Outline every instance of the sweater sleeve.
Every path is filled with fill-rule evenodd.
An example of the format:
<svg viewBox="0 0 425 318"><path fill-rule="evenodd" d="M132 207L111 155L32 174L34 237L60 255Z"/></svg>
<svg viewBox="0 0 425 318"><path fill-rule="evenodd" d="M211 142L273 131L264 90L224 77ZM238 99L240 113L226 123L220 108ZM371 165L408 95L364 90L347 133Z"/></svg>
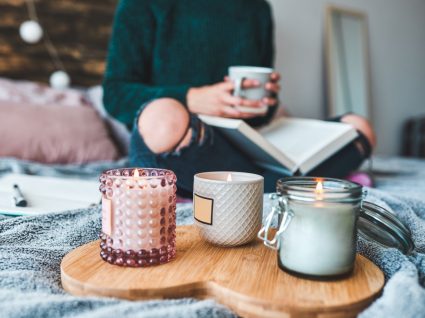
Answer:
<svg viewBox="0 0 425 318"><path fill-rule="evenodd" d="M137 112L141 105L153 99L164 97L174 98L186 105L186 97L189 85L156 86L150 84L152 59L155 31L155 20L147 1L133 0L121 0L119 4L115 15L112 36L110 41L107 62L107 67L103 83L104 95L103 99L105 107L109 114L125 124L128 128L132 127Z"/></svg>
<svg viewBox="0 0 425 318"><path fill-rule="evenodd" d="M262 47L262 66L272 68L274 65L274 56L275 52L274 43L274 25L272 13L272 10L268 2L264 1L263 4L263 8L261 16L262 25L263 25L261 34L260 32ZM270 107L265 115L261 117L257 117L247 120L247 121L251 126L256 127L264 125L270 122L274 115L277 110L277 105ZM272 97L278 97L277 95Z"/></svg>

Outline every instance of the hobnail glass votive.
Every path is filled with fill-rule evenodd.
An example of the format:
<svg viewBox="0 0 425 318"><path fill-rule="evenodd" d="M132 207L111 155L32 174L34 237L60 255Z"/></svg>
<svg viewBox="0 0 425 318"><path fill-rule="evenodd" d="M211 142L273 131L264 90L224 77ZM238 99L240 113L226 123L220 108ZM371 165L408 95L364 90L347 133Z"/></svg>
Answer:
<svg viewBox="0 0 425 318"><path fill-rule="evenodd" d="M100 191L102 195L102 231L100 235L101 241L101 258L107 262L116 265L134 267L143 267L167 263L175 257L176 251L176 176L172 171L163 169L139 168L110 169L100 175Z"/></svg>

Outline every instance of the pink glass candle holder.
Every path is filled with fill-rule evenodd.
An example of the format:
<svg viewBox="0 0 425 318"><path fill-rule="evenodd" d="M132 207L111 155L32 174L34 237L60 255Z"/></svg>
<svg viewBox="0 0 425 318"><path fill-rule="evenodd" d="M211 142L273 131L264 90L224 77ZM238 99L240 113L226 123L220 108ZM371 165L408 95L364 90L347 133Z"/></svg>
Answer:
<svg viewBox="0 0 425 318"><path fill-rule="evenodd" d="M101 240L101 258L109 263L121 266L138 267L143 267L167 263L176 256L176 176L172 171L161 169L123 168L125 169L114 169L105 171L100 177L100 190L102 194L102 232L100 236Z"/></svg>

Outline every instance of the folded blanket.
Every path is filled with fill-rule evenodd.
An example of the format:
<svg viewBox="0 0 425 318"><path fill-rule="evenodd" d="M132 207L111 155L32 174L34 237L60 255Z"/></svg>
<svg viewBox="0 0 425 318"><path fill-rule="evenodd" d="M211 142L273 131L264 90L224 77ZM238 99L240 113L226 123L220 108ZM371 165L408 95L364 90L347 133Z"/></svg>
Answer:
<svg viewBox="0 0 425 318"><path fill-rule="evenodd" d="M358 252L370 259L381 268L385 275L387 282L382 297L377 300L365 311L359 316L363 318L396 317L425 317L425 204L425 200L419 200L392 195L386 193L378 190L369 190L368 200L380 205L388 209L396 214L402 222L410 228L416 248L412 255L407 256L402 254L399 250L391 248L385 248L375 243L362 240L358 240Z"/></svg>
<svg viewBox="0 0 425 318"><path fill-rule="evenodd" d="M187 299L160 301L136 302L96 298L81 298L68 295L63 291L60 281L60 263L63 256L72 249L84 243L97 239L100 229L100 212L98 208L94 208L33 217L23 217L8 219L0 222L0 300L2 317L151 317L233 317L232 312L212 301L198 301L191 299ZM191 208L179 210L178 222L182 224L191 218Z"/></svg>
<svg viewBox="0 0 425 318"><path fill-rule="evenodd" d="M63 256L72 249L97 238L100 228L100 212L98 208L94 208L33 217L3 218L0 222L0 301L2 317L102 317L106 316L127 317L236 317L233 313L224 307L211 300L201 301L190 299L151 301L129 301L91 297L85 298L70 296L63 291L60 282L60 263ZM417 249L411 256L405 256L397 250L385 248L376 244L360 240L358 246L359 252L369 258L384 271L387 282L382 296L361 314L361 317L425 317L425 198L422 197L425 190L425 162L421 161L396 159L379 159L376 164L378 190L370 190L368 200L375 202L392 211L410 228ZM15 162L11 160L0 160L0 170L9 171L12 163L32 173L54 175L67 175L77 171L87 176L97 175L104 167L95 165L72 167L49 167ZM192 223L191 204L178 204L177 221L179 225ZM269 203L266 199L265 214L271 209Z"/></svg>

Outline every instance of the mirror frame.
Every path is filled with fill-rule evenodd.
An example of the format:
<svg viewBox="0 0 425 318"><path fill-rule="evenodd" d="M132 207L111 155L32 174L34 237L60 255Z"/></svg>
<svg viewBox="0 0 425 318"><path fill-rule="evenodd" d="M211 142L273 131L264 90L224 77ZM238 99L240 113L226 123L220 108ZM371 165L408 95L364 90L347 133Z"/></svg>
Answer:
<svg viewBox="0 0 425 318"><path fill-rule="evenodd" d="M365 62L363 67L365 68L364 88L367 96L366 97L367 118L371 121L373 116L372 107L371 80L369 49L369 31L367 15L365 12L361 11L333 5L327 5L325 13L325 53L326 75L326 89L327 95L326 102L326 115L329 117L337 116L335 106L336 90L336 86L334 72L334 66L332 62L335 58L333 49L335 44L333 40L332 33L334 27L334 23L332 17L333 13L338 13L362 19L363 58Z"/></svg>

